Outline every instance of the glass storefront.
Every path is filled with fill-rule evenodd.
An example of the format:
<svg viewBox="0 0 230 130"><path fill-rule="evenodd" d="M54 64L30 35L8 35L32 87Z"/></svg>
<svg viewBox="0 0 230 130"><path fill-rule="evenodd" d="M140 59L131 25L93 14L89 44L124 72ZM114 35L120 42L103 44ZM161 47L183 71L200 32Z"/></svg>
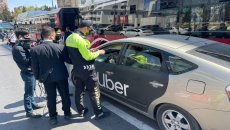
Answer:
<svg viewBox="0 0 230 130"><path fill-rule="evenodd" d="M160 8L161 15L166 18L164 19L164 23L176 24L175 26L177 25L189 27L194 26L200 26L204 23L209 23L210 26L219 24L224 22L226 23L230 21L230 0L214 0L202 1L194 0L190 1L184 0L177 1L176 6L177 7L172 8L170 7L173 7L173 0L169 0L171 1L171 5L169 7L165 5L170 4L164 1L166 0L161 0L160 3L161 7L162 5L164 6ZM174 23L172 20L168 21L168 17L173 18L171 17L176 17ZM219 2L222 1L224 2Z"/></svg>

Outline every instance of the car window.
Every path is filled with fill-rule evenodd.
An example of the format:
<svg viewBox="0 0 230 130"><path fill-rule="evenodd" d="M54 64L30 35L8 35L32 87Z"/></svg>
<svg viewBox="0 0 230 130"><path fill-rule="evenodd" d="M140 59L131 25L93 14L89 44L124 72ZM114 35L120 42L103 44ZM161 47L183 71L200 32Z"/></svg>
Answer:
<svg viewBox="0 0 230 130"><path fill-rule="evenodd" d="M146 46L143 46L129 45L126 50L124 54L124 56L122 56L122 64L128 66L132 67L133 68L139 68L149 70L159 71L161 67L162 59L161 53L158 51L154 49L152 49Z"/></svg>
<svg viewBox="0 0 230 130"><path fill-rule="evenodd" d="M96 59L96 60L94 61L107 63L114 64L118 63L119 57L119 53L122 47L122 44L112 44L114 45L110 45L102 48L100 49L104 49L106 52L106 54L105 55L101 55L97 58Z"/></svg>
<svg viewBox="0 0 230 130"><path fill-rule="evenodd" d="M197 68L198 66L188 61L177 56L171 55L169 55L168 58L168 60L166 61L171 74L181 74L192 70Z"/></svg>
<svg viewBox="0 0 230 130"><path fill-rule="evenodd" d="M216 43L212 44L210 44L196 48L187 52L188 53L196 56L209 61L225 67L228 68L230 68L230 46L226 44Z"/></svg>

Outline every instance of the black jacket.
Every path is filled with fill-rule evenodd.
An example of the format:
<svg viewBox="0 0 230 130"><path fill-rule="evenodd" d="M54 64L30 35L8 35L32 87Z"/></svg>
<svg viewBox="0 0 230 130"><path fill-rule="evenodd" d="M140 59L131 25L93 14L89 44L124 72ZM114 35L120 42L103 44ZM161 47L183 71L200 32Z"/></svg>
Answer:
<svg viewBox="0 0 230 130"><path fill-rule="evenodd" d="M73 71L74 69L75 75L77 75L86 78L87 78L93 75L95 72L94 60L99 56L95 54L96 53L90 51L88 46L89 42L81 33L75 34L77 33L73 33L67 38L66 42L66 46L69 54L70 59L71 58L73 66ZM90 57L88 60L88 58L86 59L83 57ZM74 44L74 46L70 46L73 44ZM86 53L81 53L81 52L85 52ZM83 48L81 47L79 46L83 46ZM83 50L80 50L81 49ZM93 56L94 55L96 56Z"/></svg>
<svg viewBox="0 0 230 130"><path fill-rule="evenodd" d="M24 48L23 47L21 43L18 43L13 47L12 52L13 58L16 63L17 64L21 71L21 72L30 74L34 74L33 73L31 69L31 56L29 50Z"/></svg>
<svg viewBox="0 0 230 130"><path fill-rule="evenodd" d="M66 62L70 63L70 59L69 59L67 51L64 45L56 44L50 41L44 41L43 43L39 45L34 47L31 49L32 63L32 69L34 73L36 79L40 80L43 82L53 82L61 80L64 80L68 78L68 72L64 62Z"/></svg>

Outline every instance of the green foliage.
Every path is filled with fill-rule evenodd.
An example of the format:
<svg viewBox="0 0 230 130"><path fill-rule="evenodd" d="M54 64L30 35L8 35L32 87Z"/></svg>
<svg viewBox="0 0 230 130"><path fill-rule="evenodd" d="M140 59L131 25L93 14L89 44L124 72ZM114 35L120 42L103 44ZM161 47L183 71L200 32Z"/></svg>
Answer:
<svg viewBox="0 0 230 130"><path fill-rule="evenodd" d="M25 6L23 6L22 11L22 13L27 12L27 10Z"/></svg>
<svg viewBox="0 0 230 130"><path fill-rule="evenodd" d="M30 6L26 7L27 6L21 6L14 8L13 16L15 20L16 18L18 15L18 14L30 11L37 10L43 10L50 11L52 8L46 5L41 7Z"/></svg>
<svg viewBox="0 0 230 130"><path fill-rule="evenodd" d="M13 18L10 11L9 12L8 8L5 8L1 14L0 15L0 19L4 21L10 22L14 19Z"/></svg>

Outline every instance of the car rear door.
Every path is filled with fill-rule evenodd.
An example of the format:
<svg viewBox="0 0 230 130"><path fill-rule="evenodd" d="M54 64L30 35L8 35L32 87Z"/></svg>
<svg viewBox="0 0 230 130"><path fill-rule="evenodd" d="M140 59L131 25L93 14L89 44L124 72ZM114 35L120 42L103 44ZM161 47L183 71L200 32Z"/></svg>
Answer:
<svg viewBox="0 0 230 130"><path fill-rule="evenodd" d="M162 51L155 48L135 43L130 43L128 44L127 44L123 51L120 61L121 63L116 70L116 75L118 76L115 80L119 81L124 84L125 88L124 89L126 93L126 95L124 95L126 100L125 100L128 104L140 109L146 112L151 102L160 97L164 94L167 88L169 77L168 71L163 57L163 53Z"/></svg>

